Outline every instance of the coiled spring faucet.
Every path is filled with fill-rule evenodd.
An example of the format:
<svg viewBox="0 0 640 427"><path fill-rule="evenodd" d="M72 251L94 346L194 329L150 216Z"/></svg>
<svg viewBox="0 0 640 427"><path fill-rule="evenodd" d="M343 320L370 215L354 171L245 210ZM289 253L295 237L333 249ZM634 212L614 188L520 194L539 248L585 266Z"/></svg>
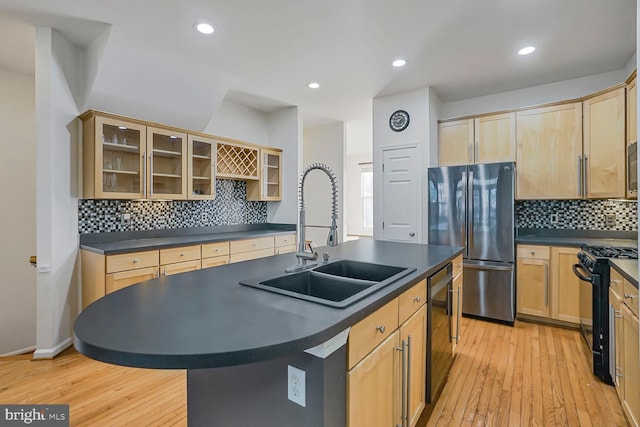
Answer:
<svg viewBox="0 0 640 427"><path fill-rule="evenodd" d="M304 190L304 186L305 180L309 172L316 169L324 172L329 178L331 182L332 192L332 201L331 224L329 233L327 239L327 246L337 246L338 242L337 227L336 221L338 217L338 198L337 179L333 171L326 164L320 163L313 163L305 168L302 173L299 185L299 224L297 250L296 256L298 260L297 265L287 268L286 271L291 272L303 270L314 265L307 265L307 260L317 260L318 254L311 248L311 253L305 251L306 246L305 231L306 222L305 217Z"/></svg>

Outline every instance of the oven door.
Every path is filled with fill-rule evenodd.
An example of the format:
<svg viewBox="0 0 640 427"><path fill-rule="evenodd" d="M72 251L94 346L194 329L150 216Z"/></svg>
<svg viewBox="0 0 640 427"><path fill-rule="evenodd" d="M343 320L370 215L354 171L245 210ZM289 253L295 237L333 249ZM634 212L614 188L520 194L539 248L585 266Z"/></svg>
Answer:
<svg viewBox="0 0 640 427"><path fill-rule="evenodd" d="M594 287L598 278L598 275L594 275L585 267L579 263L573 265L573 273L580 279L579 290L579 306L580 326L581 332L589 347L592 351L594 349L593 342L593 318Z"/></svg>

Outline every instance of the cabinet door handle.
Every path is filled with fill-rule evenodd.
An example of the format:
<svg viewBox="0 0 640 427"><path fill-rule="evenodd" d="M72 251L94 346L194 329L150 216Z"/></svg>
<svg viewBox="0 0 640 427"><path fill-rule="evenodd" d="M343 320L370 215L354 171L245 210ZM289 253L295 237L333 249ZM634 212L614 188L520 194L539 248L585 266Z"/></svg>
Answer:
<svg viewBox="0 0 640 427"><path fill-rule="evenodd" d="M153 153L151 153L149 157L150 157L150 175L149 179L150 183L149 188L149 192L151 199L153 196L153 175L154 171L153 164Z"/></svg>
<svg viewBox="0 0 640 427"><path fill-rule="evenodd" d="M401 352L401 370L402 368L401 377L401 427L406 427L405 421L406 423L407 394L407 370L406 353L405 346L406 348L405 340L402 340L400 346L401 347L396 347L396 350Z"/></svg>
<svg viewBox="0 0 640 427"><path fill-rule="evenodd" d="M639 295L633 295L625 293L624 296L625 299L633 299L637 297Z"/></svg>
<svg viewBox="0 0 640 427"><path fill-rule="evenodd" d="M376 329L378 331L381 333L384 333L385 331L385 326L383 325L379 325L381 326L377 326Z"/></svg>
<svg viewBox="0 0 640 427"><path fill-rule="evenodd" d="M404 420L406 427L410 427L410 407L411 375L411 335L407 336L406 353L406 388L405 411L405 416Z"/></svg>
<svg viewBox="0 0 640 427"><path fill-rule="evenodd" d="M159 270L156 270L155 274L154 275L155 278L158 278L159 276Z"/></svg>
<svg viewBox="0 0 640 427"><path fill-rule="evenodd" d="M623 317L623 316L620 311L616 310L615 309L614 316L616 318L622 319Z"/></svg>
<svg viewBox="0 0 640 427"><path fill-rule="evenodd" d="M147 168L146 151L144 151L142 156L143 160L143 194L146 199L147 193Z"/></svg>
<svg viewBox="0 0 640 427"><path fill-rule="evenodd" d="M416 303L420 303L421 299L419 296L417 296L413 298L413 301Z"/></svg>
<svg viewBox="0 0 640 427"><path fill-rule="evenodd" d="M545 280L545 306L549 306L549 273L548 264L544 264Z"/></svg>
<svg viewBox="0 0 640 427"><path fill-rule="evenodd" d="M165 276L167 276L167 271L168 270L164 269L163 274Z"/></svg>
<svg viewBox="0 0 640 427"><path fill-rule="evenodd" d="M587 197L589 189L588 191L588 184L587 186L588 180L588 167L587 165L588 159L587 155L584 155L583 166L584 171L583 172L583 196Z"/></svg>
<svg viewBox="0 0 640 427"><path fill-rule="evenodd" d="M578 154L578 172L577 174L578 196L582 196L582 156Z"/></svg>
<svg viewBox="0 0 640 427"><path fill-rule="evenodd" d="M459 344L459 339L460 335L459 333L461 317L462 308L461 305L461 293L459 288L457 291L457 301L458 305L457 316L456 331L456 335L455 340L456 338L456 344Z"/></svg>

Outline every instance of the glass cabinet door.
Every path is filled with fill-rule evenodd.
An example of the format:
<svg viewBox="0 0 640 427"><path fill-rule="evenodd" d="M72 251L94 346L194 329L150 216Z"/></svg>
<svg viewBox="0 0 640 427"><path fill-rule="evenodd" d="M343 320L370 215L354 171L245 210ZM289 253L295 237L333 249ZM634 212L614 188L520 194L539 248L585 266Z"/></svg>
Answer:
<svg viewBox="0 0 640 427"><path fill-rule="evenodd" d="M198 136L188 135L188 157L189 167L188 190L188 199L215 199L216 151L216 140Z"/></svg>
<svg viewBox="0 0 640 427"><path fill-rule="evenodd" d="M139 124L111 118L96 116L95 121L95 174L94 178L95 188L95 197L121 199L144 197L144 162L146 146L146 126Z"/></svg>
<svg viewBox="0 0 640 427"><path fill-rule="evenodd" d="M263 198L267 200L281 199L281 184L280 186L281 177L280 160L281 154L280 152L263 149L262 152L263 171L262 183L262 187Z"/></svg>
<svg viewBox="0 0 640 427"><path fill-rule="evenodd" d="M148 197L152 199L170 199L174 200L187 198L187 134L175 132L170 129L147 127L147 139L149 158Z"/></svg>

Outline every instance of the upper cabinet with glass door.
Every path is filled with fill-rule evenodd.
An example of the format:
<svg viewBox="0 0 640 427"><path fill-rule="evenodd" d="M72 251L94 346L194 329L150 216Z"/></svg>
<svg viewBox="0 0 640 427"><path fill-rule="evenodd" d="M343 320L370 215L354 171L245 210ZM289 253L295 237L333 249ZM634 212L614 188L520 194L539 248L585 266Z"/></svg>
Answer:
<svg viewBox="0 0 640 427"><path fill-rule="evenodd" d="M188 134L188 157L189 161L188 170L188 199L196 200L211 199L215 198L216 155L217 151L217 144L215 140L201 136L197 136Z"/></svg>
<svg viewBox="0 0 640 427"><path fill-rule="evenodd" d="M83 197L101 199L132 199L145 197L145 160L147 140L146 126L140 123L109 116L99 116L90 111L81 116L83 123Z"/></svg>
<svg viewBox="0 0 640 427"><path fill-rule="evenodd" d="M259 181L247 181L247 200L254 201L280 201L282 197L282 191L281 182L282 178L281 163L281 150L261 148L260 151L261 175Z"/></svg>
<svg viewBox="0 0 640 427"><path fill-rule="evenodd" d="M182 200L187 199L187 134L168 129L148 126L147 131L149 172L148 177L148 198L155 199L163 199Z"/></svg>

